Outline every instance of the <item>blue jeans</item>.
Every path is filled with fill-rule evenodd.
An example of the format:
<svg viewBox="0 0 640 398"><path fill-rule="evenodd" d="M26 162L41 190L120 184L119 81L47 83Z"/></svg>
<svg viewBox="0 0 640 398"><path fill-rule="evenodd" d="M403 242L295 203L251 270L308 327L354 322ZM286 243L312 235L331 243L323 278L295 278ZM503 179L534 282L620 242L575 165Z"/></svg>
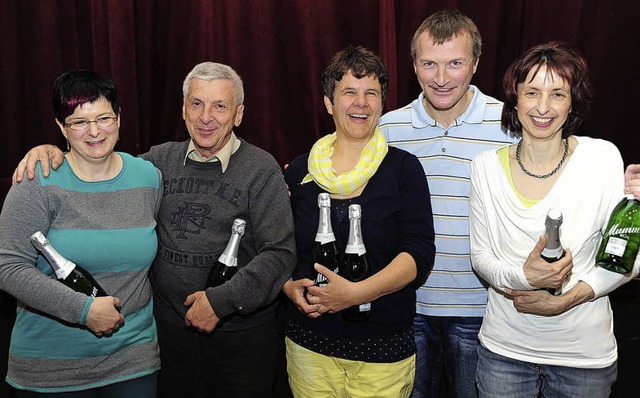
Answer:
<svg viewBox="0 0 640 398"><path fill-rule="evenodd" d="M617 377L617 362L605 368L595 369L589 369L529 363L509 358L496 354L481 346L478 352L477 382L481 397L501 398L526 397L557 398L573 398L577 397L606 398L611 395L611 388Z"/></svg>
<svg viewBox="0 0 640 398"><path fill-rule="evenodd" d="M414 320L414 329L417 349L416 364L416 374L412 398L438 398L447 397L470 398L478 397L475 382L475 376L477 359L478 335L482 321L482 317L440 317L417 314Z"/></svg>

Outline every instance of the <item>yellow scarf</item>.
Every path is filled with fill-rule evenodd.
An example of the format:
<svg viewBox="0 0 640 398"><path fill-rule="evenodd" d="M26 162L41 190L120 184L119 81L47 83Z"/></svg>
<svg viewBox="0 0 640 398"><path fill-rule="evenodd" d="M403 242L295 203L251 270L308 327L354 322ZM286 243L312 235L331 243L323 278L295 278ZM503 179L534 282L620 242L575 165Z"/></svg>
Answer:
<svg viewBox="0 0 640 398"><path fill-rule="evenodd" d="M374 175L388 151L388 145L383 134L379 128L376 128L374 134L360 154L360 158L356 166L350 171L337 176L333 170L331 158L333 151L333 144L337 137L336 131L319 139L313 146L310 152L308 160L308 169L309 173L304 178L302 182L303 184L314 180L322 189L332 194L336 194L349 195L362 186Z"/></svg>

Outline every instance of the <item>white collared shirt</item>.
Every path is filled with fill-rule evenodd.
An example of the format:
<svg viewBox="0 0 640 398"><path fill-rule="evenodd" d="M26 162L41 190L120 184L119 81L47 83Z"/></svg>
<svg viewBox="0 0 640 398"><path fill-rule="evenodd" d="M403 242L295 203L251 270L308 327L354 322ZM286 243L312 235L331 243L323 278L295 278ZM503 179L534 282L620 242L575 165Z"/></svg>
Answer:
<svg viewBox="0 0 640 398"><path fill-rule="evenodd" d="M186 164L186 159L188 158L195 161L202 162L210 162L221 161L221 168L223 173L225 172L229 164L231 155L237 151L240 146L241 142L236 136L234 132L231 132L229 141L214 155L206 159L202 157L196 148L193 140L190 140L188 148L182 165Z"/></svg>

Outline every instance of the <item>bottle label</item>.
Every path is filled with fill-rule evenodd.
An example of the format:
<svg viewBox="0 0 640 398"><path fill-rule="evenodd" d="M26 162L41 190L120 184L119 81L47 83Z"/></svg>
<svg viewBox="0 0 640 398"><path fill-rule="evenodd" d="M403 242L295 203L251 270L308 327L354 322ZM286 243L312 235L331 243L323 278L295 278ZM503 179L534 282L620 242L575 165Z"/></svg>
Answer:
<svg viewBox="0 0 640 398"><path fill-rule="evenodd" d="M551 260L556 261L562 257L563 251L564 251L562 247L559 247L555 249L549 249L545 247L540 255L544 258L553 259Z"/></svg>
<svg viewBox="0 0 640 398"><path fill-rule="evenodd" d="M623 256L627 245L627 240L611 236L609 239L605 248L605 253L610 254L621 257Z"/></svg>
<svg viewBox="0 0 640 398"><path fill-rule="evenodd" d="M325 287L328 283L328 279L323 275L319 273L318 273L316 277L316 281L315 282L316 286L321 287Z"/></svg>
<svg viewBox="0 0 640 398"><path fill-rule="evenodd" d="M237 265L237 258L232 256L228 255L224 253L220 255L219 260L219 261L227 266L232 267L238 266Z"/></svg>
<svg viewBox="0 0 640 398"><path fill-rule="evenodd" d="M318 232L315 237L315 241L321 243L319 244L324 244L330 242L335 241L335 237L333 233L326 233Z"/></svg>
<svg viewBox="0 0 640 398"><path fill-rule="evenodd" d="M54 270L55 274L57 279L61 280L62 279L66 279L70 274L72 270L73 269L63 268L62 267Z"/></svg>
<svg viewBox="0 0 640 398"><path fill-rule="evenodd" d="M365 254L366 253L366 249L364 245L360 244L354 245L350 245L348 244L345 249L345 253L350 254L356 254L360 256Z"/></svg>
<svg viewBox="0 0 640 398"><path fill-rule="evenodd" d="M360 305L359 306L359 311L362 312L367 312L371 310L371 303L365 303Z"/></svg>
<svg viewBox="0 0 640 398"><path fill-rule="evenodd" d="M632 234L636 234L640 233L640 227L628 226L630 227L620 227L619 224L614 224L607 233L607 235L612 236L610 235Z"/></svg>

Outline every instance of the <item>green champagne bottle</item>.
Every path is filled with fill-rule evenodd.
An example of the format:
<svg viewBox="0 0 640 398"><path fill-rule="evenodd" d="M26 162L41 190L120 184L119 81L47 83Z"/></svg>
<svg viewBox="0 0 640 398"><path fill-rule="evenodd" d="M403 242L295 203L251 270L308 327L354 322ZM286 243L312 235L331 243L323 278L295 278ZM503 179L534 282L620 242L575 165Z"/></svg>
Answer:
<svg viewBox="0 0 640 398"><path fill-rule="evenodd" d="M640 201L636 200L632 194L627 194L614 209L610 217L601 243L596 258L596 264L601 267L610 271L625 274L631 272L640 246Z"/></svg>

